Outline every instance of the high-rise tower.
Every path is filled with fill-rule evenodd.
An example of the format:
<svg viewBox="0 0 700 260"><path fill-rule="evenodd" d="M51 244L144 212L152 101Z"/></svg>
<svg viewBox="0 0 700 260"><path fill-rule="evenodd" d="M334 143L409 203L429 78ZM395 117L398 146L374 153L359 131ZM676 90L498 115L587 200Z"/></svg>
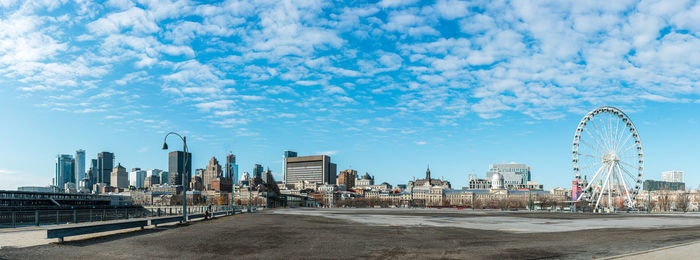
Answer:
<svg viewBox="0 0 700 260"><path fill-rule="evenodd" d="M186 186L190 183L191 179L192 167L192 154L181 151L173 151L169 153L169 163L168 180L168 184L173 185L182 185L182 178L184 177L186 181ZM183 187L183 188L187 189L187 187Z"/></svg>
<svg viewBox="0 0 700 260"><path fill-rule="evenodd" d="M113 163L114 159L114 154L110 152L102 152L98 153L97 164L97 180L91 183L97 184L95 183L104 183L108 186L110 186L111 178L111 173L114 167Z"/></svg>
<svg viewBox="0 0 700 260"><path fill-rule="evenodd" d="M75 179L76 185L80 183L80 181L81 181L86 178L86 165L85 150L80 149L76 151L75 158Z"/></svg>
<svg viewBox="0 0 700 260"><path fill-rule="evenodd" d="M57 155L56 161L56 165L55 184L59 189L63 189L65 184L70 182L75 184L75 160L72 155L60 154L62 155Z"/></svg>

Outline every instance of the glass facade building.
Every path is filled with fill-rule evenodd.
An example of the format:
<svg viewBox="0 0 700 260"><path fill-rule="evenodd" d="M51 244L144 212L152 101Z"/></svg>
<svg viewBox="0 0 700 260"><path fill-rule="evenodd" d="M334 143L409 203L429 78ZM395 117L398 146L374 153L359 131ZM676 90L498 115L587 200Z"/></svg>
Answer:
<svg viewBox="0 0 700 260"><path fill-rule="evenodd" d="M56 162L55 184L59 189L63 189L64 185L67 183L76 183L75 178L75 160L72 155L61 154L57 155Z"/></svg>

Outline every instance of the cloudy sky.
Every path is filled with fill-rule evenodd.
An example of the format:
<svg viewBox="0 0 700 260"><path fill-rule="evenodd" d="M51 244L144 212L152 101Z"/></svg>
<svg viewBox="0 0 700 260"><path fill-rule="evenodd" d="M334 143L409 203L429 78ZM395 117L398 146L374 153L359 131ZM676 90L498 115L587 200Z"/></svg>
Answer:
<svg viewBox="0 0 700 260"><path fill-rule="evenodd" d="M569 186L572 177L570 151L574 131L583 114L601 105L612 105L625 110L636 123L645 148L646 178L659 179L661 170L685 170L688 186L697 187L700 108L700 6L697 1L435 1L386 0L372 3L344 1L227 1L223 2L119 0L96 3L88 1L0 1L0 189L12 189L20 185L47 185L52 181L55 155L85 149L90 160L100 151L112 151L125 167L167 168L167 153L159 150L164 134L173 130L187 135L197 169L203 167L212 155L220 159L231 149L239 158L241 171L249 171L256 162L280 173L282 150L290 149L304 155L329 153L341 169L352 168L375 175L379 182L404 183L414 176L421 177L429 164L434 176L444 176L458 188L466 185L469 173L483 177L490 163L511 162L527 163L533 167L533 178L548 187ZM180 146L179 140L171 139L170 147Z"/></svg>

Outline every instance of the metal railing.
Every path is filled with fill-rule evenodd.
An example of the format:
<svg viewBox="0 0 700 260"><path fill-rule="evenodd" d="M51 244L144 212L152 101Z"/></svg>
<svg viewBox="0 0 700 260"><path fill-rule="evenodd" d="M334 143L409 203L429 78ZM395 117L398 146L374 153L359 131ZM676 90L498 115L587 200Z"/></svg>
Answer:
<svg viewBox="0 0 700 260"><path fill-rule="evenodd" d="M81 225L69 225L53 227L47 229L47 239L58 238L59 243L63 243L65 237L89 234L140 227L142 229L147 226L152 225L156 226L160 224L179 222L183 221L181 216L171 216L169 217L154 217L150 218L121 221L101 223L93 223ZM230 207L213 207L212 212L208 214L210 218L214 218L217 216L232 215L236 214L236 208ZM188 214L188 219L192 220L205 218L205 213L197 213L193 214ZM205 207L201 209L194 209L193 212L204 211Z"/></svg>
<svg viewBox="0 0 700 260"><path fill-rule="evenodd" d="M148 217L151 213L141 208L117 208L115 209L85 209L63 210L45 210L23 211L0 211L0 228L29 226L52 225L72 223L79 223L123 219Z"/></svg>
<svg viewBox="0 0 700 260"><path fill-rule="evenodd" d="M22 211L0 211L0 228L8 228L30 226L52 225L106 221L125 219L182 215L182 208L178 206L165 206L155 207L154 206L143 208L125 208L103 209L85 209L63 210L44 210ZM188 208L188 214L193 214L204 213L207 207L203 206L193 206ZM211 210L214 212L231 211L237 207L225 206L212 206Z"/></svg>

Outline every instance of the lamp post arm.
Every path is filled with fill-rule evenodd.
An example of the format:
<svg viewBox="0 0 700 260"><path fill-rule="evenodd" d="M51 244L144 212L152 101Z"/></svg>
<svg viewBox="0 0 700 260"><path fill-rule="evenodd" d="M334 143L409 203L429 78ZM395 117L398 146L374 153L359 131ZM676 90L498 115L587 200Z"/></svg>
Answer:
<svg viewBox="0 0 700 260"><path fill-rule="evenodd" d="M177 136L182 140L184 141L182 142L185 142L185 138L179 134L174 132L169 132L164 138L164 143L165 143L168 136L172 134L172 135L176 135Z"/></svg>
<svg viewBox="0 0 700 260"><path fill-rule="evenodd" d="M188 169L187 164L189 160L188 159L188 155L187 157L188 150L186 142L186 137L184 137L177 133L173 132L169 132L164 138L164 144L163 149L167 149L166 140L167 142L167 137L172 134L177 136L183 141L184 163L183 168L184 166L182 179L183 193L183 223L187 222L187 212L186 195L187 185L186 183L187 179L186 177L188 173Z"/></svg>

